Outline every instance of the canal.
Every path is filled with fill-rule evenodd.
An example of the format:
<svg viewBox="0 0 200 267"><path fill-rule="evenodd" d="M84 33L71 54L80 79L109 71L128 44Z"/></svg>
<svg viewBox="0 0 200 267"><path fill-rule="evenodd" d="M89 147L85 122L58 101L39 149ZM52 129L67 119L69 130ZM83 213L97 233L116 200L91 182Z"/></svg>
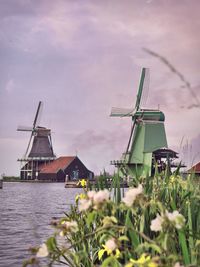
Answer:
<svg viewBox="0 0 200 267"><path fill-rule="evenodd" d="M0 191L0 267L18 267L22 266L23 261L29 257L28 247L37 246L41 244L54 232L50 224L52 218L59 218L64 216L64 212L68 210L71 204L73 204L75 196L82 189L72 188L65 189L63 183L20 183L4 182L3 187Z"/></svg>

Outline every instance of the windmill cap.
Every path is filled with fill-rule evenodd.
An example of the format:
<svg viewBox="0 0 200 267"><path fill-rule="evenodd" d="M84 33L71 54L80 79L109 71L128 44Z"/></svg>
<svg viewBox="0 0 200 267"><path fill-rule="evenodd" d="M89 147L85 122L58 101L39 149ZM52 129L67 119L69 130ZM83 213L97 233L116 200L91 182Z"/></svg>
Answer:
<svg viewBox="0 0 200 267"><path fill-rule="evenodd" d="M159 121L164 122L165 120L165 116L163 112L158 110L141 110L137 111L134 115L134 117L138 119L141 118L143 120Z"/></svg>

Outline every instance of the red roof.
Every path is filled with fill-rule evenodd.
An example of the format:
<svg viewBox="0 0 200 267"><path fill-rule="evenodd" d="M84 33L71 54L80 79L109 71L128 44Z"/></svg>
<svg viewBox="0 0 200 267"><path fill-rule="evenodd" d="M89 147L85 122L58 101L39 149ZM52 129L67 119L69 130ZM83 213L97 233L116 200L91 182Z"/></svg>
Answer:
<svg viewBox="0 0 200 267"><path fill-rule="evenodd" d="M194 172L195 173L200 173L200 162L195 165L190 169L187 171L190 173Z"/></svg>
<svg viewBox="0 0 200 267"><path fill-rule="evenodd" d="M73 156L68 156L64 157L60 157L46 165L43 165L41 168L40 174L41 173L57 173L60 169L64 169L77 157Z"/></svg>

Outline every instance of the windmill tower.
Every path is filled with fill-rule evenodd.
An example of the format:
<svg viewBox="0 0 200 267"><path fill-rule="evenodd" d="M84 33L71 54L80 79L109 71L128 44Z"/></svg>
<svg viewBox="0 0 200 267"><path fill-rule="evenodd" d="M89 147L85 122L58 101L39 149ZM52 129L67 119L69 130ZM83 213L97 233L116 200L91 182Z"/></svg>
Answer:
<svg viewBox="0 0 200 267"><path fill-rule="evenodd" d="M31 132L31 134L25 154L23 158L22 159L18 159L22 164L22 166L20 170L20 178L24 180L32 180L37 179L40 168L43 164L46 164L54 160L55 160L56 157L53 151L52 141L51 136L51 130L47 128L38 126L37 123L41 110L42 103L40 100L33 123L33 127L22 127L22 126L17 128L17 131L20 131Z"/></svg>
<svg viewBox="0 0 200 267"><path fill-rule="evenodd" d="M144 88L147 81L148 69L143 68L142 70L140 82L135 105L134 108L130 109L112 108L111 115L109 116L116 117L131 117L132 121L132 125L131 132L126 151L122 155L121 160L111 161L111 165L112 164L119 168L121 175L125 176L129 175L133 176L148 175L152 175L155 170L155 165L159 166L160 170L162 170L166 164L165 162L169 159L173 160L173 159L177 158L177 153L169 149L168 148L164 124L165 118L164 114L162 111L154 109L145 109L141 108L140 104L142 99Z"/></svg>

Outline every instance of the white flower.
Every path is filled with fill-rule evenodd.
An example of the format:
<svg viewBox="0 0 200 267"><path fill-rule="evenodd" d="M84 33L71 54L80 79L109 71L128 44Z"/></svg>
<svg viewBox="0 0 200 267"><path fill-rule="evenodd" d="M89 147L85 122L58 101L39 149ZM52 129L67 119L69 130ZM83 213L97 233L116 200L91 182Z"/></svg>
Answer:
<svg viewBox="0 0 200 267"><path fill-rule="evenodd" d="M89 199L93 199L93 198L96 193L96 191L92 190L93 191L89 191L88 190L87 195Z"/></svg>
<svg viewBox="0 0 200 267"><path fill-rule="evenodd" d="M129 189L126 193L125 191L125 196L122 200L127 206L131 207L133 204L138 195L142 194L143 192L143 188L141 184L138 184L140 185L136 188L133 188Z"/></svg>
<svg viewBox="0 0 200 267"><path fill-rule="evenodd" d="M179 216L179 212L178 211L174 211L171 213L167 211L166 210L166 215L169 220L171 221L175 221L177 216L178 214Z"/></svg>
<svg viewBox="0 0 200 267"><path fill-rule="evenodd" d="M157 213L157 217L151 221L150 229L155 232L160 231L162 231L162 224L164 220L163 217L158 214Z"/></svg>
<svg viewBox="0 0 200 267"><path fill-rule="evenodd" d="M87 194L88 199L80 199L79 202L79 211L85 211L89 209L93 202L94 206L94 208L97 209L99 204L103 203L105 201L109 200L109 192L106 188L105 190L101 190L97 192L95 191L89 191Z"/></svg>
<svg viewBox="0 0 200 267"><path fill-rule="evenodd" d="M85 211L89 209L92 203L91 200L84 199L80 199L79 202L79 208L78 206L79 210L80 211Z"/></svg>
<svg viewBox="0 0 200 267"><path fill-rule="evenodd" d="M45 243L43 243L40 247L36 255L36 257L47 257L49 253L48 254L48 249Z"/></svg>
<svg viewBox="0 0 200 267"><path fill-rule="evenodd" d="M176 262L174 266L175 267L185 267L182 265L178 262Z"/></svg>
<svg viewBox="0 0 200 267"><path fill-rule="evenodd" d="M170 221L176 225L174 226L178 229L180 229L184 226L185 220L185 219L182 214L181 214L176 210L171 213L167 211L166 212L166 216L168 219Z"/></svg>
<svg viewBox="0 0 200 267"><path fill-rule="evenodd" d="M94 204L98 205L99 204L103 203L104 201L108 201L109 199L109 191L106 189L98 191L95 195L94 193L93 200Z"/></svg>
<svg viewBox="0 0 200 267"><path fill-rule="evenodd" d="M112 239L107 240L105 244L105 247L110 250L113 251L117 248L117 245L114 238L110 238Z"/></svg>
<svg viewBox="0 0 200 267"><path fill-rule="evenodd" d="M64 227L64 229L70 232L77 232L78 230L78 225L76 221L64 221L61 223Z"/></svg>
<svg viewBox="0 0 200 267"><path fill-rule="evenodd" d="M162 224L164 221L164 219L168 219L177 229L181 229L183 226L185 222L185 219L182 214L181 214L177 211L170 212L166 211L162 216L158 215L157 216L155 219L151 221L151 225L150 227L152 231L161 231L162 229Z"/></svg>

